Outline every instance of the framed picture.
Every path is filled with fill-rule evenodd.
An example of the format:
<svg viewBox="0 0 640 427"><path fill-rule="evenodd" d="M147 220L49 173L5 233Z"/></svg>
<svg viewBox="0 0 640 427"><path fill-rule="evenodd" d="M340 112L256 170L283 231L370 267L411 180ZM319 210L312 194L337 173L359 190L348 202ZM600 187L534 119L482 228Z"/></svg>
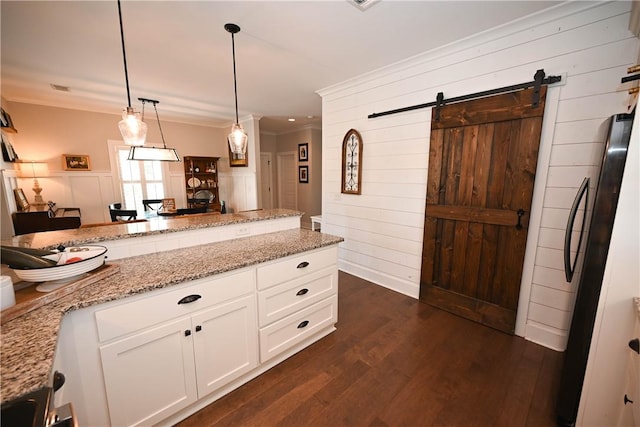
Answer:
<svg viewBox="0 0 640 427"><path fill-rule="evenodd" d="M299 166L299 183L307 183L309 182L308 171L308 166Z"/></svg>
<svg viewBox="0 0 640 427"><path fill-rule="evenodd" d="M239 155L233 154L228 144L227 145L229 156L230 166L233 167L248 167L248 148L243 158L240 158Z"/></svg>
<svg viewBox="0 0 640 427"><path fill-rule="evenodd" d="M361 194L362 161L363 141L359 132L354 129L350 129L345 135L342 146L342 181L341 192L345 194Z"/></svg>
<svg viewBox="0 0 640 427"><path fill-rule="evenodd" d="M175 203L175 199L173 198L166 198L162 199L162 204L161 208L162 212L172 212L176 211Z"/></svg>
<svg viewBox="0 0 640 427"><path fill-rule="evenodd" d="M303 143L305 144L298 144L298 160L301 161L308 161L308 143Z"/></svg>
<svg viewBox="0 0 640 427"><path fill-rule="evenodd" d="M63 154L62 157L63 169L69 171L87 171L91 170L90 159L88 155L67 154Z"/></svg>
<svg viewBox="0 0 640 427"><path fill-rule="evenodd" d="M19 212L25 212L29 211L30 207L30 205L22 189L21 188L17 188L13 190L17 206Z"/></svg>

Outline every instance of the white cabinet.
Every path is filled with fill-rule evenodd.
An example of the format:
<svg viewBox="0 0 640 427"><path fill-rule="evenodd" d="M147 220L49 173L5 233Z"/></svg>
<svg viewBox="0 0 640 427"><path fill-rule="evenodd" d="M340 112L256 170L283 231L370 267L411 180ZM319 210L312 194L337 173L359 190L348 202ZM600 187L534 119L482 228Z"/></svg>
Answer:
<svg viewBox="0 0 640 427"><path fill-rule="evenodd" d="M128 338L100 347L111 425L122 426L149 424L159 420L191 404L197 399L195 369L192 340L184 335L184 331L191 328L191 319L186 318L164 324Z"/></svg>
<svg viewBox="0 0 640 427"><path fill-rule="evenodd" d="M145 325L149 318L157 322L156 314L163 311L173 317L176 306L190 313L135 332L121 327L119 332L125 336L100 345L100 351L111 424L115 426L146 425L155 423L164 419L251 370L257 366L257 322L253 270L219 279L200 281L193 286L111 308L96 313L98 329L105 336L111 337L116 329L113 325ZM231 300L219 301L220 295L207 302L205 296L218 286L225 286L225 298L236 297ZM191 303L177 304L184 297L190 297ZM248 289L249 293L243 296L233 295L246 293Z"/></svg>
<svg viewBox="0 0 640 427"><path fill-rule="evenodd" d="M337 322L337 291L338 287L337 248L333 247L286 258L258 267L257 274L260 347L260 361L264 363L319 333L324 333Z"/></svg>

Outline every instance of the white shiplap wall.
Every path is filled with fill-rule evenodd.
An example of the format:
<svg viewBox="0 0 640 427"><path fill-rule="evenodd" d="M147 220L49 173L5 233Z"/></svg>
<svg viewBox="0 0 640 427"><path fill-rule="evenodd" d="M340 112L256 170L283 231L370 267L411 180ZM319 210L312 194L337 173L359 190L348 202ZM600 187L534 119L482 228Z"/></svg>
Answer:
<svg viewBox="0 0 640 427"><path fill-rule="evenodd" d="M441 90L447 98L532 80L536 69L544 69L547 75L561 75L564 82L549 87L546 107L516 330L517 334L554 349L565 349L577 278L569 285L564 278L561 250L568 213L577 189L585 176L590 176L595 185L606 132L606 120L612 114L626 112L628 98L625 86L619 82L637 57L640 43L628 30L630 2L593 3L566 3L546 11L319 91L323 101L323 231L344 237L345 241L340 245L339 264L341 269L381 285L418 298L431 110L424 109L367 120L367 114L433 101ZM351 128L357 129L364 139L362 195L340 194L342 137Z"/></svg>

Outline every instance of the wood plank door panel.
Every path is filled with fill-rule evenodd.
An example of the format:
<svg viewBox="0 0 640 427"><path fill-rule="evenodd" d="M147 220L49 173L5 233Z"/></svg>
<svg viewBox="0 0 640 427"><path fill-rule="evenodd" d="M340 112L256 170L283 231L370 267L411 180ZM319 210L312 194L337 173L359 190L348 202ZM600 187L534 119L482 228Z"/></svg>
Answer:
<svg viewBox="0 0 640 427"><path fill-rule="evenodd" d="M531 103L533 89L495 96L442 107L439 120L432 120L423 244L420 296L422 301L509 333L514 331L538 152L546 87L541 87L539 106L533 107Z"/></svg>

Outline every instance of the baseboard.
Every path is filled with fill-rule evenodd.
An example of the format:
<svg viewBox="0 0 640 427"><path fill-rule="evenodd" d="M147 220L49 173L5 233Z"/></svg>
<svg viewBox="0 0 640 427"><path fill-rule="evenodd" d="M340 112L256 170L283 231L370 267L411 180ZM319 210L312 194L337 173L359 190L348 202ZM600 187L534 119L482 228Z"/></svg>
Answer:
<svg viewBox="0 0 640 427"><path fill-rule="evenodd" d="M378 285L392 290L411 297L417 299L419 298L419 283L413 283L391 276L383 274L378 271L376 271L339 259L338 262L338 268L340 270L366 280Z"/></svg>

